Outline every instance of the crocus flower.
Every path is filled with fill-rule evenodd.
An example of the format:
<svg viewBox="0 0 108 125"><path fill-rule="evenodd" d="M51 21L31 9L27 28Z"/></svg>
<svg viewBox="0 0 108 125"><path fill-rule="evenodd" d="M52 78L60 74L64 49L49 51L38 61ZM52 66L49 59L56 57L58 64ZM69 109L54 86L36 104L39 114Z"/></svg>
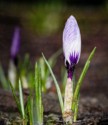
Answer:
<svg viewBox="0 0 108 125"><path fill-rule="evenodd" d="M11 52L11 58L14 62L16 59L17 55L19 51L20 45L20 28L18 27L16 27L14 33L12 41Z"/></svg>
<svg viewBox="0 0 108 125"><path fill-rule="evenodd" d="M65 59L65 63L68 73L68 78L71 78L72 79L73 74L75 66L78 62L80 57L81 49L81 40L80 31L76 20L75 17L71 16L70 16L67 21L65 25L65 27L63 33L63 50Z"/></svg>
<svg viewBox="0 0 108 125"><path fill-rule="evenodd" d="M10 60L8 74L9 79L13 86L15 87L15 85L17 78L17 66L18 60L17 56L19 51L20 45L20 28L19 27L15 27L15 29L12 40L11 50L10 54L11 58Z"/></svg>

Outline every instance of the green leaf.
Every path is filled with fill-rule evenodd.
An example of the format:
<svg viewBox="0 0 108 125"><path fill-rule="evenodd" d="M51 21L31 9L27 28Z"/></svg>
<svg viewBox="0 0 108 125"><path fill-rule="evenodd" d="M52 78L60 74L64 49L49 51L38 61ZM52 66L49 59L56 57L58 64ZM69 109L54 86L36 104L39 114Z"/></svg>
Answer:
<svg viewBox="0 0 108 125"><path fill-rule="evenodd" d="M34 125L33 122L34 121L33 118L34 118L33 115L33 97L32 99L31 94L28 98L26 110L26 114L29 114L27 115L28 117L27 118L29 122L30 125Z"/></svg>
<svg viewBox="0 0 108 125"><path fill-rule="evenodd" d="M51 56L48 60L50 67L53 67L55 64L57 60L57 57L62 53L62 49L59 50Z"/></svg>
<svg viewBox="0 0 108 125"><path fill-rule="evenodd" d="M56 87L59 100L62 113L63 113L63 101L61 93L60 88L57 81L51 68L48 62L43 54L42 55L48 67L54 81Z"/></svg>
<svg viewBox="0 0 108 125"><path fill-rule="evenodd" d="M42 85L42 91L45 92L46 92L48 88L47 83L48 79L50 76L50 72L43 58L41 57L38 61L38 63L41 69L41 73ZM57 60L57 58L61 53L61 49L59 50L51 56L48 60L49 64L50 64L51 68L53 68Z"/></svg>
<svg viewBox="0 0 108 125"><path fill-rule="evenodd" d="M43 124L43 112L42 97L42 89L41 80L40 69L37 64L36 62L35 67L35 81L34 85L35 91L35 97L34 101L35 99L34 103L34 107L33 108L35 112L34 113L35 118L34 121L34 125L37 124L38 125L39 123L39 125Z"/></svg>
<svg viewBox="0 0 108 125"><path fill-rule="evenodd" d="M73 121L76 122L77 121L78 111L79 99L79 94L78 96L76 104L75 102L74 112L74 116Z"/></svg>
<svg viewBox="0 0 108 125"><path fill-rule="evenodd" d="M38 64L40 65L41 69L41 73L42 87L42 91L45 92L46 92L47 88L46 87L46 83L49 76L49 75L46 70L47 70L46 65L42 57L41 57L38 62L40 62Z"/></svg>
<svg viewBox="0 0 108 125"><path fill-rule="evenodd" d="M90 65L90 63L94 55L96 48L97 47L95 47L90 54L86 62L82 72L78 81L76 85L75 92L74 93L74 97L73 95L74 99L74 100L72 104L72 110L74 111L75 110L75 106L77 102L78 98L78 97L82 83L83 80L87 72Z"/></svg>
<svg viewBox="0 0 108 125"><path fill-rule="evenodd" d="M23 120L25 117L24 104L23 95L22 90L21 81L19 79L19 92L20 104L21 108L22 116Z"/></svg>
<svg viewBox="0 0 108 125"><path fill-rule="evenodd" d="M9 82L10 87L12 91L12 93L14 98L18 109L20 113L21 114L22 114L20 104L18 97L17 98L15 90L10 81Z"/></svg>
<svg viewBox="0 0 108 125"><path fill-rule="evenodd" d="M51 68L53 68L57 61L57 57L61 54L62 50L61 48L60 50L59 50L51 56L48 60L48 62ZM48 69L46 67L46 76L48 77L50 73Z"/></svg>

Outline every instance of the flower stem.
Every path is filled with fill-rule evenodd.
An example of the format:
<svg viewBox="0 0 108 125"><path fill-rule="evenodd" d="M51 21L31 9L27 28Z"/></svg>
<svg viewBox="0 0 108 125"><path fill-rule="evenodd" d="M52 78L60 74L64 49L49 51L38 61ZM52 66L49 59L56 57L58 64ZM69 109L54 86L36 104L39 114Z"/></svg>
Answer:
<svg viewBox="0 0 108 125"><path fill-rule="evenodd" d="M73 113L71 108L72 104L73 94L73 81L69 78L68 77L65 89L64 103L64 109L63 116L64 122L71 124L72 124L73 120L72 121L73 115Z"/></svg>

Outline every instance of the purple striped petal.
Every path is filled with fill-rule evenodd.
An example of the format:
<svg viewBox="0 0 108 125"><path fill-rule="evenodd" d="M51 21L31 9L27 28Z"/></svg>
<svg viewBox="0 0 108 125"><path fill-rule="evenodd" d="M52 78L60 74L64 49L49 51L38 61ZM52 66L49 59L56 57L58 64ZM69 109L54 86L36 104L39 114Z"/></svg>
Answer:
<svg viewBox="0 0 108 125"><path fill-rule="evenodd" d="M63 33L63 49L65 60L65 64L67 68L69 73L68 74L69 77L72 76L74 70L73 66L74 68L75 66L78 62L80 57L81 49L81 40L80 31L76 20L75 17L71 16L70 16L67 21L65 25L65 27Z"/></svg>

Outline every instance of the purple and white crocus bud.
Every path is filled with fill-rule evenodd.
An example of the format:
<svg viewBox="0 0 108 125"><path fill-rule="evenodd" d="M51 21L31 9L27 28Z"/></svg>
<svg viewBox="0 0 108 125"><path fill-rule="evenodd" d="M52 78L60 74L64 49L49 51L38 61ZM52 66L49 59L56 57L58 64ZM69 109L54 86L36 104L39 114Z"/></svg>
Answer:
<svg viewBox="0 0 108 125"><path fill-rule="evenodd" d="M10 52L11 56L11 59L16 63L17 54L18 54L20 46L20 28L19 27L15 27L15 30L13 36L11 48L11 54Z"/></svg>
<svg viewBox="0 0 108 125"><path fill-rule="evenodd" d="M80 57L81 49L81 37L79 28L76 20L75 17L71 16L70 16L67 21L65 25L65 27L63 33L63 49L65 60L65 65L67 69L68 73L68 78L72 79L74 70L75 68L75 66L78 62Z"/></svg>

